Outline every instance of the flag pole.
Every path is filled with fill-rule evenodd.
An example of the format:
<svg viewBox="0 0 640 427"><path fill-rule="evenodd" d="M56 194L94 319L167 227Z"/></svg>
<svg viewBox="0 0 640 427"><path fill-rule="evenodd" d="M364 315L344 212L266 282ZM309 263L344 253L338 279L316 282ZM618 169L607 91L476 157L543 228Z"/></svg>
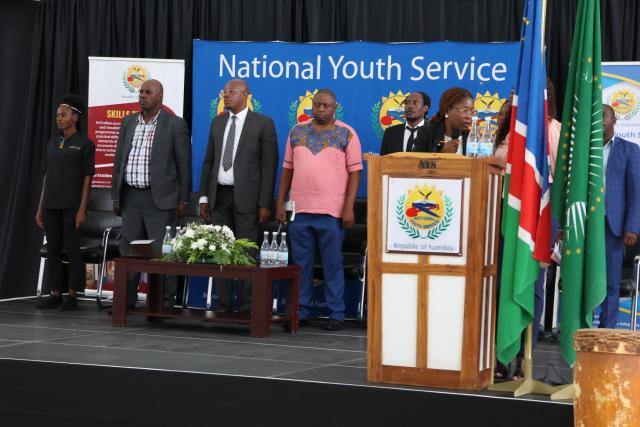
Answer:
<svg viewBox="0 0 640 427"><path fill-rule="evenodd" d="M559 391L557 387L533 379L533 328L531 322L527 327L525 342L524 367L524 378L491 385L488 389L494 391L512 392L514 397L518 397L529 394L552 395Z"/></svg>
<svg viewBox="0 0 640 427"><path fill-rule="evenodd" d="M529 394L553 395L559 390L555 387L533 379L533 330L532 323L529 323L526 330L524 358L524 378L491 385L488 390L498 391L513 392L514 396L517 397ZM547 0L542 0L542 21L541 25L542 37L541 49L540 54L544 56L544 40L546 17L546 12Z"/></svg>

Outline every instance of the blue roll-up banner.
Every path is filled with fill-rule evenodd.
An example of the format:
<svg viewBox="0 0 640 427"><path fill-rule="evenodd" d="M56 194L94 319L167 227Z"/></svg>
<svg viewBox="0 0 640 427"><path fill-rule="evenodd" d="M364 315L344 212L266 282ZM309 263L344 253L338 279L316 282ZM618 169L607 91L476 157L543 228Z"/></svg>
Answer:
<svg viewBox="0 0 640 427"><path fill-rule="evenodd" d="M475 97L475 106L481 118L491 117L495 121L495 115L513 87L516 79L519 43L465 43L451 42L390 44L363 42L319 43L305 44L274 42L217 42L194 40L193 75L193 178L194 192L199 189L200 176L212 118L223 112L223 103L218 93L229 79L242 78L250 85L249 108L272 117L276 125L281 160L290 128L310 118L312 97L315 91L327 87L336 93L338 104L336 117L352 126L360 136L363 152L378 152L384 130L389 126L404 122L402 100L413 91L425 91L433 101L429 116L436 113L440 96L447 88L458 86L468 89ZM357 196L366 198L366 170Z"/></svg>
<svg viewBox="0 0 640 427"><path fill-rule="evenodd" d="M612 106L616 114L617 121L615 128L616 135L624 139L640 144L640 62L611 62L602 64L603 88L603 102Z"/></svg>

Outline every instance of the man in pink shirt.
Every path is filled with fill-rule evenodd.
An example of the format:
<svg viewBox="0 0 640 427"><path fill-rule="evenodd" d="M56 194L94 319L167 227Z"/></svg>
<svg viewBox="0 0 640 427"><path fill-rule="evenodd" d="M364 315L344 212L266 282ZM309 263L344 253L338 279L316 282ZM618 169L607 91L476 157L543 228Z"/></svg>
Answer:
<svg viewBox="0 0 640 427"><path fill-rule="evenodd" d="M344 123L335 120L336 95L328 89L321 89L314 96L312 107L313 119L292 129L288 138L276 208L277 219L282 223L286 222L284 203L286 195L290 192L290 200L295 201L296 215L288 228L291 241L291 257L293 263L301 266L300 312L301 325L305 323L311 315L312 286L316 247L319 246L322 259L325 282L325 298L331 313L325 330L338 330L342 328L344 319L344 280L342 250L345 229L354 224L354 204L363 166L360 141L354 130Z"/></svg>

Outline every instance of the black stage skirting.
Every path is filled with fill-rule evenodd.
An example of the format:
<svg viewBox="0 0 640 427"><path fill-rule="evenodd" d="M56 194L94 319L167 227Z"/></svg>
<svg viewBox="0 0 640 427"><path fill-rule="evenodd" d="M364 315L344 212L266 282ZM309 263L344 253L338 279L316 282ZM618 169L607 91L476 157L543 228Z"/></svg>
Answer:
<svg viewBox="0 0 640 427"><path fill-rule="evenodd" d="M152 324L133 316L128 328L112 328L109 316L92 302L83 302L78 312L35 311L33 300L0 302L0 425L93 426L150 425L173 426L207 425L268 426L413 426L564 426L572 424L573 407L570 402L552 402L540 396L515 399L504 393L455 391L371 384L366 382L366 331L354 324L337 333L328 333L312 325L292 337L275 325L269 338L249 338L247 328L214 325L203 322L166 321ZM536 376L555 375L554 380L571 379L571 371L563 367L558 345L540 344L535 354Z"/></svg>

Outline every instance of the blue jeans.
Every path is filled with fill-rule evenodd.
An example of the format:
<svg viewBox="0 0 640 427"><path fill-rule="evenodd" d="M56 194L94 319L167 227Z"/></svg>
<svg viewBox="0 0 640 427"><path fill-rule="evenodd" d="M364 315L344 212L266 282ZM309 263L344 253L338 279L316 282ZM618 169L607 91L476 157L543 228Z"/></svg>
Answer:
<svg viewBox="0 0 640 427"><path fill-rule="evenodd" d="M617 237L613 234L607 221L605 221L605 235L607 287L607 294L601 306L600 323L599 327L604 328L615 328L617 324L619 305L620 286L624 253L624 237Z"/></svg>
<svg viewBox="0 0 640 427"><path fill-rule="evenodd" d="M300 320L307 320L311 315L311 303L313 291L313 272L315 261L316 246L319 246L323 267L325 286L325 298L330 311L330 317L340 321L344 320L344 280L342 246L345 232L342 226L342 220L325 214L310 214L302 213L295 216L295 220L289 223L288 227L291 243L291 258L293 263L301 267L300 297L299 306Z"/></svg>

